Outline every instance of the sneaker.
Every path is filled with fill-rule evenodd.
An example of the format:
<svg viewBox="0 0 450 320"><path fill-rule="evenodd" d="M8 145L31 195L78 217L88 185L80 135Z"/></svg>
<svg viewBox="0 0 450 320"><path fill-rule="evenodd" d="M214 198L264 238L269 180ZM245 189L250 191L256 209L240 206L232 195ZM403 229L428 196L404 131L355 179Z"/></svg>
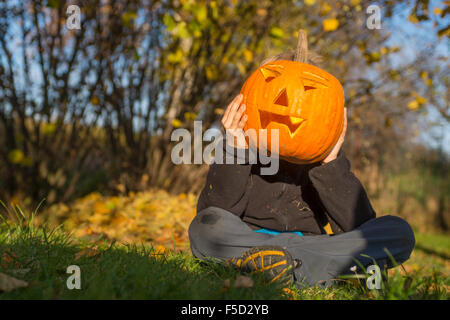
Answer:
<svg viewBox="0 0 450 320"><path fill-rule="evenodd" d="M294 269L300 266L301 262L297 259L293 259L288 251L278 246L258 246L252 248L244 253L242 257L230 259L231 264L245 272L258 272L263 273L266 279L271 283L276 281L285 284L289 284L293 282L294 278Z"/></svg>

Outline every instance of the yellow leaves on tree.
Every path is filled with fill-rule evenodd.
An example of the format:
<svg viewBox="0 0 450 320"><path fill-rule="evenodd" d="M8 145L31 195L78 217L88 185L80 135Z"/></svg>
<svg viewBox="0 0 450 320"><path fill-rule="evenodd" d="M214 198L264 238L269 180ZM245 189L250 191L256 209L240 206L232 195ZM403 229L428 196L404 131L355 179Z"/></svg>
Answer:
<svg viewBox="0 0 450 320"><path fill-rule="evenodd" d="M323 27L324 31L333 31L337 29L339 25L339 21L338 20L334 18L329 18L331 19L325 19L323 22Z"/></svg>
<svg viewBox="0 0 450 320"><path fill-rule="evenodd" d="M277 27L272 27L269 33L271 37L276 38L276 39L283 38L284 34L283 30L281 28Z"/></svg>
<svg viewBox="0 0 450 320"><path fill-rule="evenodd" d="M19 165L26 166L30 166L32 162L31 158L27 157L22 151L18 149L15 149L10 152L9 152L7 156L9 161L14 164Z"/></svg>
<svg viewBox="0 0 450 320"><path fill-rule="evenodd" d="M249 49L244 49L243 53L244 55L244 57L247 62L251 62L253 59L253 55L252 51L248 50Z"/></svg>
<svg viewBox="0 0 450 320"><path fill-rule="evenodd" d="M424 82L427 86L431 86L433 83L432 79L429 76L428 72L424 71L423 70L420 74L421 77Z"/></svg>
<svg viewBox="0 0 450 320"><path fill-rule="evenodd" d="M171 125L175 128L178 128L182 126L182 122L178 119L173 119L171 124L173 124Z"/></svg>
<svg viewBox="0 0 450 320"><path fill-rule="evenodd" d="M407 108L413 111L417 110L421 107L427 103L427 99L423 97L416 92L412 92L412 96L414 97L414 100L412 100L408 103Z"/></svg>

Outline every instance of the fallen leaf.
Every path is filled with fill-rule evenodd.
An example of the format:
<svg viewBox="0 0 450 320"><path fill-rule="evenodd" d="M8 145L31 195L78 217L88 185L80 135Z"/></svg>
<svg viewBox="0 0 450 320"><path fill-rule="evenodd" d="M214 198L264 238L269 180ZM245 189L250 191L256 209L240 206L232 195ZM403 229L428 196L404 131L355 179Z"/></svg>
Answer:
<svg viewBox="0 0 450 320"><path fill-rule="evenodd" d="M15 278L2 273L0 273L0 292L2 291L6 292L10 292L16 289L23 288L28 286L28 282L21 280Z"/></svg>
<svg viewBox="0 0 450 320"><path fill-rule="evenodd" d="M289 300L294 300L298 299L296 297L296 293L292 290L288 288L283 288L284 293L288 296Z"/></svg>
<svg viewBox="0 0 450 320"><path fill-rule="evenodd" d="M150 256L159 258L171 251L169 249L161 245L158 245L151 254Z"/></svg>
<svg viewBox="0 0 450 320"><path fill-rule="evenodd" d="M14 263L13 267L18 267L19 265L17 262L17 257L13 252L7 251L5 252L4 252L0 259L0 266L6 269L10 268L12 263Z"/></svg>
<svg viewBox="0 0 450 320"><path fill-rule="evenodd" d="M250 278L246 276L240 275L235 280L233 286L236 288L249 288L253 287L254 283L254 281Z"/></svg>
<svg viewBox="0 0 450 320"><path fill-rule="evenodd" d="M81 258L87 258L94 257L100 254L100 253L97 249L91 248L87 248L83 250L77 253L76 253L75 257L75 261L80 259Z"/></svg>

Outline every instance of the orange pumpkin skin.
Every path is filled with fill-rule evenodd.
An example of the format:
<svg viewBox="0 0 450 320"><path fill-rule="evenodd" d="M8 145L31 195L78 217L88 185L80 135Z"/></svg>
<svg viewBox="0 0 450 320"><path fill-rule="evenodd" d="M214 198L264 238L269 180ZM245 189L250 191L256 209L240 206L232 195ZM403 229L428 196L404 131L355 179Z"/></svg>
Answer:
<svg viewBox="0 0 450 320"><path fill-rule="evenodd" d="M321 161L328 155L337 141L342 131L344 120L344 93L340 82L333 76L327 72L312 65L294 61L278 60L264 65L257 69L247 80L241 89L248 119L244 130L255 129L257 141L252 141L257 147L260 140L267 150L272 150L271 139L271 129L279 129L279 158L295 163L304 164ZM267 129L267 139L262 139L260 135L260 129Z"/></svg>

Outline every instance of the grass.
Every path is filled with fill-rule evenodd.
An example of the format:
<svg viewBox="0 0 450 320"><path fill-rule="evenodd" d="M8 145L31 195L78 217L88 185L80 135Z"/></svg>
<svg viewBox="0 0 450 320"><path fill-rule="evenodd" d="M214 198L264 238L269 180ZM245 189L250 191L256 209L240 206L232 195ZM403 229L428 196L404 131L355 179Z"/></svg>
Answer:
<svg viewBox="0 0 450 320"><path fill-rule="evenodd" d="M187 251L160 251L149 245L126 245L101 241L93 243L69 234L60 228L52 228L34 225L34 214L28 217L17 206L14 210L15 222L11 219L0 221L0 272L27 282L29 286L7 292L0 292L0 299L265 299L428 299L450 299L448 289L450 282L447 272L449 260L448 254L449 246L448 236L440 235L427 236L421 234L417 236L418 246L408 268L397 267L395 272L391 272L382 290L368 290L361 282L343 281L341 285L326 289L315 287L300 290L292 286L287 290L276 284L266 284L259 275L249 275L255 283L250 287L233 287L234 280L241 274L232 268L213 262L203 262L196 259ZM69 290L65 284L70 275L66 272L69 265L79 265L81 272L81 290ZM223 285L226 278L231 280L231 286Z"/></svg>

